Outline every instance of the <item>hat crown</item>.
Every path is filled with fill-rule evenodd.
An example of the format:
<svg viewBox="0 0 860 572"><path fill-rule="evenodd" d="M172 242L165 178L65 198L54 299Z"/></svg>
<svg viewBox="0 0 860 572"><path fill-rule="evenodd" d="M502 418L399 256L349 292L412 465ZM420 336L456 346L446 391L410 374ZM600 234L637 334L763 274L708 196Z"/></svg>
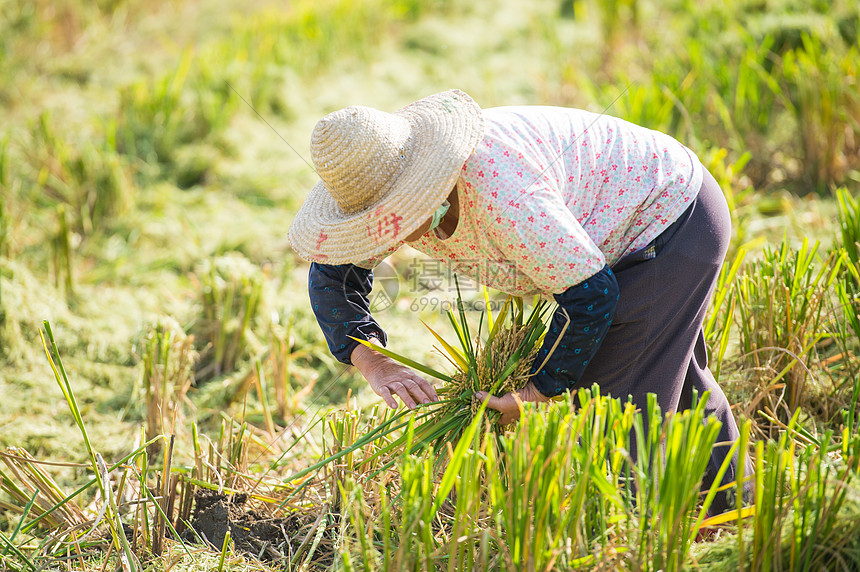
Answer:
<svg viewBox="0 0 860 572"><path fill-rule="evenodd" d="M326 115L317 123L311 138L311 155L316 169L328 192L344 213L353 214L369 208L380 201L391 191L406 162L410 132L409 122L402 117L367 107L353 106Z"/></svg>

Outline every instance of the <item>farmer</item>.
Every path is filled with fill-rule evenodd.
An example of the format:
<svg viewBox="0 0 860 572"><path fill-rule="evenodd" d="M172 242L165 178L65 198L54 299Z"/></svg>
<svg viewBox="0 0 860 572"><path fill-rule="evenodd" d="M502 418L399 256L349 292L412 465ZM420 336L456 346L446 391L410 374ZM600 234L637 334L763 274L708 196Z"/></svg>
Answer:
<svg viewBox="0 0 860 572"><path fill-rule="evenodd" d="M288 231L291 244L300 256L310 261L309 290L312 307L335 358L357 367L375 392L391 407L396 407L395 394L409 407L438 400L433 386L414 371L357 342L349 336L386 344L386 334L370 314L368 296L372 286L372 268L405 243L496 289L514 295L551 294L558 305L528 383L516 392L489 398L488 407L502 412L501 423L511 422L521 414L516 400L541 402L567 391L599 383L602 392L645 406L647 393L654 393L663 412L688 408L694 392L710 392L707 408L723 425L707 471L711 482L739 433L726 397L709 372L702 323L730 238L730 215L719 185L690 150L669 136L612 117L574 109L532 106L481 109L466 93L454 89L427 97L391 114L367 107L348 107L321 118L310 139L313 162L322 180L312 189ZM714 510L731 509L729 495L718 495ZM737 457L724 481L734 481Z"/></svg>

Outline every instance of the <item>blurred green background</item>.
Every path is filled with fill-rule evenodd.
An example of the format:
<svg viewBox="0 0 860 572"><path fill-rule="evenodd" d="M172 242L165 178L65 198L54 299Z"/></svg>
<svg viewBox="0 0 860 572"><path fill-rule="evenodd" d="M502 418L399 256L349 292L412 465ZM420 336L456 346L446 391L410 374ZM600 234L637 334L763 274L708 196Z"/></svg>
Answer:
<svg viewBox="0 0 860 572"><path fill-rule="evenodd" d="M39 339L42 320L50 320L95 444L107 456L129 451L154 392L146 369L172 351L189 362L173 372L178 385L197 380L176 396L176 415L214 431L224 412L262 424L266 416L254 382L259 358L278 425L344 401L350 390L362 405L376 400L358 376L331 358L306 301L307 266L291 252L285 236L292 218L316 178L309 164L308 139L317 120L327 112L356 103L391 111L426 95L454 87L467 91L483 107L517 104L564 105L604 112L671 134L696 151L721 184L733 210L735 240L728 260L746 252L744 271L752 280L765 243L777 253L759 274L772 276L783 244L793 253L807 237L822 243L809 265L833 273L835 247L854 245L837 222L860 187L860 94L858 90L860 5L847 0L560 0L470 2L463 0L321 0L272 3L254 0L0 0L0 444L25 447L36 457L82 459L84 454ZM789 363L743 354L779 341L756 341L743 306L775 316L760 300L773 296L772 284L762 278L747 299L728 276L709 331L712 350L720 355L721 379L737 399L753 395ZM446 283L435 291L415 285L415 253L404 248L388 261L401 286L393 305L378 314L397 351L443 367L419 319L442 324L438 303L453 296ZM803 323L804 335L787 334L785 345L799 344L805 366L825 363L814 392L803 378L799 387L813 396L837 395L835 387L855 371L851 345L825 343L845 321L837 301ZM823 280L802 291L827 298L833 283ZM779 331L763 317L760 330ZM823 421L831 421L835 412L824 406ZM846 313L855 311L849 290Z"/></svg>

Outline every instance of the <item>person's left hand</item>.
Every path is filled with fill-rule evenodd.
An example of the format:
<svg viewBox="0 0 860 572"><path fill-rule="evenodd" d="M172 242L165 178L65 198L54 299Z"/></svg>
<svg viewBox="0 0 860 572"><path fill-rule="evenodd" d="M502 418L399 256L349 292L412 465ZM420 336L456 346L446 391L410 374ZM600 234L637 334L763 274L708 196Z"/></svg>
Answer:
<svg viewBox="0 0 860 572"><path fill-rule="evenodd" d="M482 401L487 400L487 408L497 410L502 414L498 422L500 425L507 425L519 419L521 412L521 403L526 401L535 402L548 402L550 399L544 395L534 386L532 382L528 382L523 388L514 392L509 392L499 397L489 395L487 391L481 391L476 393L476 397Z"/></svg>

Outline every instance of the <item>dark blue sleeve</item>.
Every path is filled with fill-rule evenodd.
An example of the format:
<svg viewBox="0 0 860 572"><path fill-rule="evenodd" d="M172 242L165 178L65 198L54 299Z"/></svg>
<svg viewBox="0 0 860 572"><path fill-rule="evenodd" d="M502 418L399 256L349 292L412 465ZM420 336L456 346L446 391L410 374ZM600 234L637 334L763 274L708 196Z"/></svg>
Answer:
<svg viewBox="0 0 860 572"><path fill-rule="evenodd" d="M543 363L550 350L556 343L567 321L563 308L571 319L555 350L537 374L530 378L541 393L549 397L557 396L568 389L573 389L582 377L587 365L596 352L609 329L619 297L619 288L615 277L609 266L604 266L602 270L581 283L571 287L562 293L553 295L559 307L554 314L533 367L533 372Z"/></svg>
<svg viewBox="0 0 860 572"><path fill-rule="evenodd" d="M309 272L309 295L313 311L332 353L340 362L351 365L350 355L358 343L347 336L365 339L376 337L385 345L387 341L386 334L372 316L370 312L369 296L373 283L373 272L352 264L340 265L329 265L312 263Z"/></svg>

